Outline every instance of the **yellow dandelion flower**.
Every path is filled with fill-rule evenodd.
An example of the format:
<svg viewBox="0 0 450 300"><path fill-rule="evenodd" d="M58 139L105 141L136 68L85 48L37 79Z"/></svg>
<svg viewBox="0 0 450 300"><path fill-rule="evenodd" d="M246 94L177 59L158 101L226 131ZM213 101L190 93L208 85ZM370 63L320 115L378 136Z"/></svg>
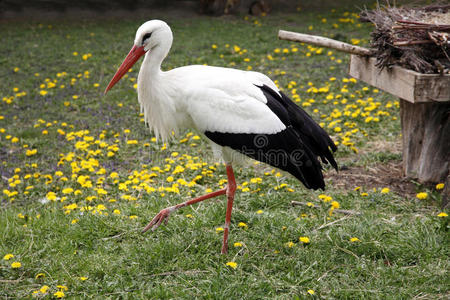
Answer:
<svg viewBox="0 0 450 300"><path fill-rule="evenodd" d="M443 218L443 217L447 217L449 215L447 213L443 212L440 213L436 216Z"/></svg>
<svg viewBox="0 0 450 300"><path fill-rule="evenodd" d="M386 194L390 192L390 189L386 187L387 188L383 188L381 191L382 194Z"/></svg>
<svg viewBox="0 0 450 300"><path fill-rule="evenodd" d="M299 237L299 241L305 244L309 244L310 242L310 241L309 237Z"/></svg>
<svg viewBox="0 0 450 300"><path fill-rule="evenodd" d="M311 289L310 288L307 292L308 294L313 295L315 294L315 291Z"/></svg>
<svg viewBox="0 0 450 300"><path fill-rule="evenodd" d="M427 199L428 198L428 194L425 192L421 192L417 194L416 193L416 197L421 200Z"/></svg>
<svg viewBox="0 0 450 300"><path fill-rule="evenodd" d="M237 268L237 263L235 262L228 262L227 261L226 266L232 267L230 268L235 269Z"/></svg>
<svg viewBox="0 0 450 300"><path fill-rule="evenodd" d="M359 242L360 241L359 238L355 237L351 237L353 238L350 238L350 242Z"/></svg>
<svg viewBox="0 0 450 300"><path fill-rule="evenodd" d="M220 233L220 232L224 231L224 228L220 227L217 227L216 229L216 233Z"/></svg>
<svg viewBox="0 0 450 300"><path fill-rule="evenodd" d="M246 229L248 228L248 225L247 224L243 222L239 222L238 225L238 226L243 228Z"/></svg>
<svg viewBox="0 0 450 300"><path fill-rule="evenodd" d="M333 201L332 200L331 205L334 209L338 209L340 206L339 202L335 201Z"/></svg>
<svg viewBox="0 0 450 300"><path fill-rule="evenodd" d="M294 244L291 240L289 243L288 241L285 245L286 247L291 248L295 246L295 242Z"/></svg>
<svg viewBox="0 0 450 300"><path fill-rule="evenodd" d="M58 291L53 294L55 298L64 298L65 296L64 292L62 291Z"/></svg>
<svg viewBox="0 0 450 300"><path fill-rule="evenodd" d="M45 294L46 294L49 288L49 286L45 285L43 286L39 289L39 291L40 293Z"/></svg>
<svg viewBox="0 0 450 300"><path fill-rule="evenodd" d="M15 268L21 268L22 264L21 263L16 261L17 262L14 262L11 264L11 268L17 269Z"/></svg>
<svg viewBox="0 0 450 300"><path fill-rule="evenodd" d="M12 254L6 254L3 258L4 260L8 260L14 257L14 255Z"/></svg>
<svg viewBox="0 0 450 300"><path fill-rule="evenodd" d="M436 185L436 189L439 190L440 190L444 189L445 185L444 183L439 183Z"/></svg>
<svg viewBox="0 0 450 300"><path fill-rule="evenodd" d="M242 243L238 242L236 242L232 245L235 247L242 247L243 246Z"/></svg>

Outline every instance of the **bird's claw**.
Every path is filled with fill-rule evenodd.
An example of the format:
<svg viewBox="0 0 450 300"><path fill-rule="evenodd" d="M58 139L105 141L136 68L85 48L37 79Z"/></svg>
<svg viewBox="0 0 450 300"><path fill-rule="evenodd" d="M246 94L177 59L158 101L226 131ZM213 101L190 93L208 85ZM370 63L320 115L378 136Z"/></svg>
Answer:
<svg viewBox="0 0 450 300"><path fill-rule="evenodd" d="M167 224L171 212L172 212L170 208L166 208L166 209L161 210L148 224L142 231L142 233L144 233L150 229L153 231L157 229L162 223L164 221L165 224Z"/></svg>

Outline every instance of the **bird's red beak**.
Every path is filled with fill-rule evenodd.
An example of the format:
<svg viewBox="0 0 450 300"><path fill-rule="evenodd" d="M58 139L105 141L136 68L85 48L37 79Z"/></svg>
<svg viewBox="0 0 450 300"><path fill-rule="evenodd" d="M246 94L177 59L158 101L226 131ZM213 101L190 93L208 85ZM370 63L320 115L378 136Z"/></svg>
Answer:
<svg viewBox="0 0 450 300"><path fill-rule="evenodd" d="M121 65L118 69L108 85L105 90L104 93L105 94L124 76L127 72L137 61L140 57L146 53L143 46L138 47L134 45L126 57Z"/></svg>

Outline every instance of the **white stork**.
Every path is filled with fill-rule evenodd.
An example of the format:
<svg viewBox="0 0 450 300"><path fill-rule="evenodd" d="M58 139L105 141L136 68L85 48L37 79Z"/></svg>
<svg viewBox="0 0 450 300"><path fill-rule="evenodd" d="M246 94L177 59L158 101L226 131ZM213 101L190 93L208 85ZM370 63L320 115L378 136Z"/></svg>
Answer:
<svg viewBox="0 0 450 300"><path fill-rule="evenodd" d="M177 209L217 196L226 194L228 199L225 220L222 253L227 253L231 213L236 187L232 164L242 154L288 172L294 176L310 189L324 189L324 181L319 156L323 163L329 162L337 171L337 166L332 153L336 150L336 146L325 131L305 112L276 87L268 77L260 73L227 68L196 65L180 67L166 72L161 71L161 64L171 48L173 38L171 29L165 22L158 20L151 20L140 26L136 33L134 45L107 87L105 93L113 87L141 56L145 55L138 77L138 99L146 121L157 137L166 140L171 137L171 133L186 128L192 128L203 134L210 142L215 153L220 153L225 162L228 180L226 187L212 193L161 210L142 231L144 232L151 228L155 230L163 221L167 222L169 215Z"/></svg>

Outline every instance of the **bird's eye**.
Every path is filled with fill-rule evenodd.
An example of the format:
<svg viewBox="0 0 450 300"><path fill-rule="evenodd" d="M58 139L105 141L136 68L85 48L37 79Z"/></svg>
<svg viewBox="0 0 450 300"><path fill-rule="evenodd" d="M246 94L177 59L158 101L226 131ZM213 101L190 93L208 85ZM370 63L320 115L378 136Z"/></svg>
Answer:
<svg viewBox="0 0 450 300"><path fill-rule="evenodd" d="M147 33L143 36L142 40L142 44L144 44L146 40L150 38L152 34L153 33Z"/></svg>

